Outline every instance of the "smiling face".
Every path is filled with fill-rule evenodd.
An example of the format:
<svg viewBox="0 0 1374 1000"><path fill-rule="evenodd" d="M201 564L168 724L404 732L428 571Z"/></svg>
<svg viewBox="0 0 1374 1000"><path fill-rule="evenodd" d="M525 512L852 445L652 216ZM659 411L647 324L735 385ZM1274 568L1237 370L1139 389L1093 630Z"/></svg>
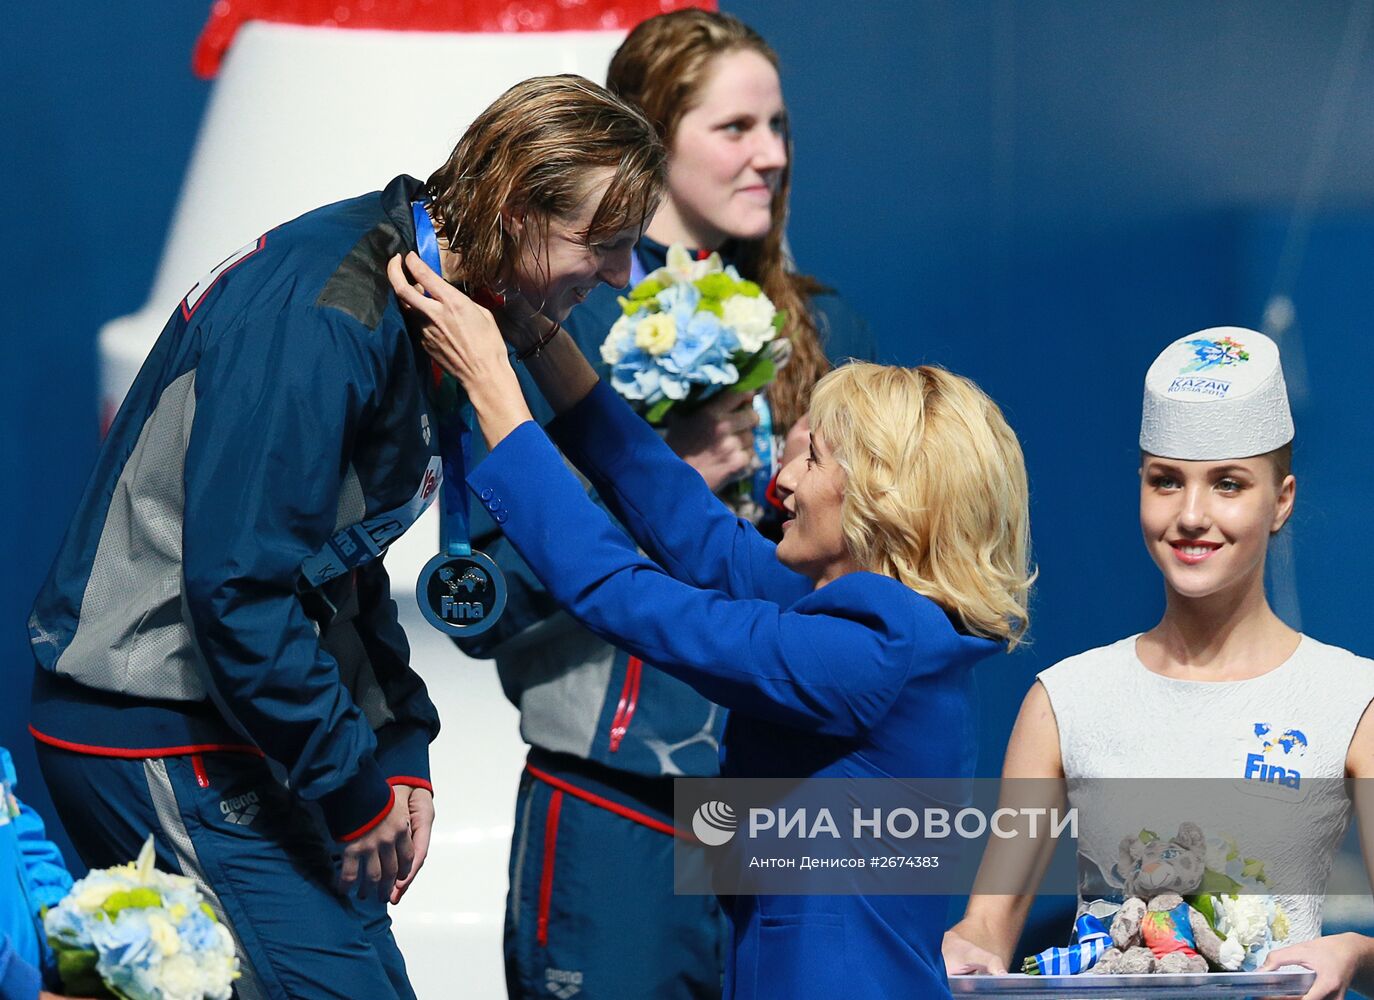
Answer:
<svg viewBox="0 0 1374 1000"><path fill-rule="evenodd" d="M728 239L759 239L767 234L772 222L772 202L787 163L786 119L778 73L770 61L754 49L739 49L715 56L693 107L681 116L670 144L668 192L649 230L651 236L663 243L683 242L696 247L717 249Z"/></svg>
<svg viewBox="0 0 1374 1000"><path fill-rule="evenodd" d="M590 169L582 197L568 214L548 217L546 226L511 209L502 213L503 224L509 226L522 237L522 246L514 268L516 286L527 301L551 320L561 321L603 281L619 289L629 282L630 255L640 233L638 224L614 234L604 241L588 242L587 233L614 174L613 168Z"/></svg>
<svg viewBox="0 0 1374 1000"><path fill-rule="evenodd" d="M1196 598L1263 587L1263 571L1269 537L1283 526L1292 510L1297 485L1291 474L1277 482L1274 461L1268 456L1213 462L1172 460L1144 454L1141 468L1140 521L1147 549L1163 575L1167 589L1184 598Z"/></svg>
<svg viewBox="0 0 1374 1000"><path fill-rule="evenodd" d="M775 553L781 563L813 580L818 587L859 568L844 542L841 516L846 476L835 455L817 435L812 433L807 451L789 462L779 473L777 486L787 517L782 526L783 535Z"/></svg>

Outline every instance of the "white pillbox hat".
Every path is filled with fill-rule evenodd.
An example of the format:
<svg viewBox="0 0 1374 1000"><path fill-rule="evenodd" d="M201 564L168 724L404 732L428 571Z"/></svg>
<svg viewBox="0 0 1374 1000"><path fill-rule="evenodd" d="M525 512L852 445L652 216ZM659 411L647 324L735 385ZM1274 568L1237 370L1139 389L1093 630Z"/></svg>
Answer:
<svg viewBox="0 0 1374 1000"><path fill-rule="evenodd" d="M1139 448L1148 454L1185 461L1210 461L1251 457L1272 451L1293 440L1294 430L1277 344L1261 333L1233 326L1207 329L1175 341L1156 358L1146 375Z"/></svg>

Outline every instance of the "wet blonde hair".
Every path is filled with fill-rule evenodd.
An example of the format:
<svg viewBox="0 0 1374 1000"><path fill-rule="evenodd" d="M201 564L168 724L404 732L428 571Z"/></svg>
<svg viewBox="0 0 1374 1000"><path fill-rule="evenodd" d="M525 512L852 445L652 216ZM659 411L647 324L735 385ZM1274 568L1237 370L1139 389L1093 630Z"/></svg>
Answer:
<svg viewBox="0 0 1374 1000"><path fill-rule="evenodd" d="M437 233L459 257L459 278L472 288L497 288L506 282L522 249L522 239L538 248L547 242L549 218L570 215L587 193L590 169L613 168L613 176L586 232L577 235L587 243L597 243L629 227L640 227L656 208L666 180L666 152L654 129L639 111L592 82L571 74L530 78L510 88L473 121L444 164L425 182ZM501 222L502 209L528 213L520 238Z"/></svg>
<svg viewBox="0 0 1374 1000"><path fill-rule="evenodd" d="M695 107L719 56L739 51L754 51L778 69L778 55L754 29L728 14L689 8L648 18L633 29L612 58L607 77L607 89L641 109L670 150L682 116ZM791 179L792 145L789 131L787 139L787 161L772 199L770 231L759 240L737 240L736 266L744 276L757 282L777 307L787 313L786 335L792 344L792 357L767 390L778 429L784 433L807 409L812 385L831 367L809 306L809 297L828 290L815 279L792 271L783 247Z"/></svg>
<svg viewBox="0 0 1374 1000"><path fill-rule="evenodd" d="M1014 649L1028 627L1028 596L1035 574L1029 567L1028 483L1020 444L995 403L970 380L933 366L908 368L852 362L822 377L811 396L811 429L834 453L846 476L841 512L842 534L850 554L862 568L894 578L939 604L971 634L997 639Z"/></svg>

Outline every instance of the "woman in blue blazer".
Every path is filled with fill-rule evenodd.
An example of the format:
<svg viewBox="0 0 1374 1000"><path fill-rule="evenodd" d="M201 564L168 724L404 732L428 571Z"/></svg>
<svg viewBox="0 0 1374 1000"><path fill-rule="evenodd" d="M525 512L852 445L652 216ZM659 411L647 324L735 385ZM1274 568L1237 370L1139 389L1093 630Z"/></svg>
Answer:
<svg viewBox="0 0 1374 1000"><path fill-rule="evenodd" d="M689 467L596 376L568 335L513 323L508 331L556 415L548 433L589 478L634 541L593 504L543 430L532 421L493 316L441 280L412 254L403 263L419 285L411 285L395 257L388 272L432 356L465 386L492 452L468 477L470 487L555 598L594 633L691 685L731 711L721 751L724 777L971 778L976 744L971 666L1016 641L1026 627L1028 525L1026 476L1018 442L995 405L969 381L936 368L907 369L855 363L828 374L812 394L810 451L784 468L777 482L789 517L777 546L728 511ZM940 949L947 899L939 896L745 896L732 900L733 952L726 966L726 996L948 996Z"/></svg>

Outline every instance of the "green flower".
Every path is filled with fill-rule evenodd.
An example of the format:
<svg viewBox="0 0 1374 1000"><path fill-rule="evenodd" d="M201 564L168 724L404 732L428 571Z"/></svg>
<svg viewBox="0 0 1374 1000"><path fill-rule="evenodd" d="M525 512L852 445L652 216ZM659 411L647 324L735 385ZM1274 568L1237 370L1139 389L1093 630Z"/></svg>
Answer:
<svg viewBox="0 0 1374 1000"><path fill-rule="evenodd" d="M634 301L642 301L653 298L666 287L664 283L653 277L648 277L642 281L630 291L629 298Z"/></svg>
<svg viewBox="0 0 1374 1000"><path fill-rule="evenodd" d="M162 900L160 894L155 890L145 887L140 887L129 890L122 890L111 894L102 904L101 909L108 915L112 917L125 909L144 909L162 906Z"/></svg>
<svg viewBox="0 0 1374 1000"><path fill-rule="evenodd" d="M725 273L710 273L696 279L693 283L705 299L725 300L736 293L736 281Z"/></svg>

